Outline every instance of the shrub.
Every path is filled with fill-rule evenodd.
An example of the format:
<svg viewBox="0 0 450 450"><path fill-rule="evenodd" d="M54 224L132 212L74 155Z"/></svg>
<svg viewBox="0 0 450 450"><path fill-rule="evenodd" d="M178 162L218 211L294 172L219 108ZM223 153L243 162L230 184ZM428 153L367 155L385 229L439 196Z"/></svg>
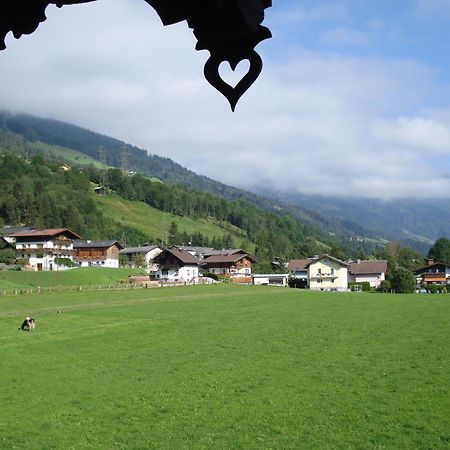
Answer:
<svg viewBox="0 0 450 450"><path fill-rule="evenodd" d="M74 267L76 264L69 258L55 258L55 262L56 264L68 267Z"/></svg>
<svg viewBox="0 0 450 450"><path fill-rule="evenodd" d="M399 267L393 271L390 277L390 281L392 286L396 293L409 293L413 292L416 286L416 281L415 277L411 271L403 267Z"/></svg>
<svg viewBox="0 0 450 450"><path fill-rule="evenodd" d="M382 282L381 280L380 286L378 289L378 291L383 292L390 292L392 288L391 283L389 280L383 280Z"/></svg>
<svg viewBox="0 0 450 450"><path fill-rule="evenodd" d="M213 279L217 281L219 280L218 275L214 273L208 272L204 273L203 274L204 277L208 277Z"/></svg>
<svg viewBox="0 0 450 450"><path fill-rule="evenodd" d="M10 248L5 248L7 249L0 250L0 263L1 263L9 265L14 264L14 263L16 259L16 255L14 250Z"/></svg>

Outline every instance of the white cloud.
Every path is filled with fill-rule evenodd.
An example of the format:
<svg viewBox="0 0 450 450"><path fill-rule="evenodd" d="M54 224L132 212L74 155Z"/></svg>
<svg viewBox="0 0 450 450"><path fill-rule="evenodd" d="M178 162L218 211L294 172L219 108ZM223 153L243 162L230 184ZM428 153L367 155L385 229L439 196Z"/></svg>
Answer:
<svg viewBox="0 0 450 450"><path fill-rule="evenodd" d="M420 151L425 151L429 154L434 154L439 155L450 154L450 124L444 124L432 119L420 118L400 118L396 120L380 120L374 124L373 131L375 138Z"/></svg>
<svg viewBox="0 0 450 450"><path fill-rule="evenodd" d="M145 148L151 152L170 157L193 170L224 182L245 187L265 183L274 188L312 193L382 197L418 195L439 196L450 196L450 179L436 174L436 166L428 157L428 151L441 152L448 128L443 105L439 119L421 108L430 98L433 73L413 60L328 56L303 50L294 44L275 53L270 49L277 46L275 28L273 41L262 42L258 48L263 56L265 67L260 78L240 101L234 114L230 112L227 101L205 81L202 70L209 53L195 51L195 38L185 24L163 27L153 10L143 2L132 4L127 0L109 0L76 7L48 8L48 19L35 34L17 41L8 38L8 49L0 55L1 90L0 103L3 107L72 122ZM391 117L408 117L417 118L396 120ZM441 168L439 173L450 172Z"/></svg>
<svg viewBox="0 0 450 450"><path fill-rule="evenodd" d="M321 34L320 39L321 42L328 45L341 47L342 46L359 47L363 48L369 46L371 43L371 39L367 32L362 31L357 29L344 27L337 27L335 28L326 30Z"/></svg>
<svg viewBox="0 0 450 450"><path fill-rule="evenodd" d="M418 16L425 18L442 19L446 20L450 15L450 0L416 0L415 5L415 11Z"/></svg>

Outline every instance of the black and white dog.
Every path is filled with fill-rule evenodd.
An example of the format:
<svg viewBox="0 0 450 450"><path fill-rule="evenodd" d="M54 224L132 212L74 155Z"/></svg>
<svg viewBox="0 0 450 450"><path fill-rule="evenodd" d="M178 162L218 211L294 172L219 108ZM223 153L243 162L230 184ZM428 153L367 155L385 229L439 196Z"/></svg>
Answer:
<svg viewBox="0 0 450 450"><path fill-rule="evenodd" d="M33 332L35 329L35 320L33 317L29 317L27 316L23 322L19 330Z"/></svg>

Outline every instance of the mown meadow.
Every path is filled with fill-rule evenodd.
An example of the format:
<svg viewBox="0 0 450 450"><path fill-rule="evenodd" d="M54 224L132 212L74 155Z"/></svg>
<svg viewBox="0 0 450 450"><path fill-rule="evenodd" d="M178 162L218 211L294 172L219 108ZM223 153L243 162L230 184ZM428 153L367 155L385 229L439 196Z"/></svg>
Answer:
<svg viewBox="0 0 450 450"><path fill-rule="evenodd" d="M217 285L121 291L78 292L9 297L0 297L0 399L0 448L43 448L242 449L448 449L450 445L450 358L449 354L450 300L448 295L399 295L355 293L322 293L267 287ZM34 315L37 320L36 333L19 332L17 328L26 314Z"/></svg>

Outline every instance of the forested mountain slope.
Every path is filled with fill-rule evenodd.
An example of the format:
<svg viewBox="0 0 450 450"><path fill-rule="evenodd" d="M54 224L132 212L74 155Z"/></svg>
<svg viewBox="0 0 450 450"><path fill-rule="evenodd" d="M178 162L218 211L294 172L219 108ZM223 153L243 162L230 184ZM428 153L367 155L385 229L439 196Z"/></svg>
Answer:
<svg viewBox="0 0 450 450"><path fill-rule="evenodd" d="M327 251L341 257L361 257L370 249L359 242L350 239L346 241L302 223L289 214L274 214L257 206L245 199L231 201L215 195L154 181L140 174L133 175L125 174L119 169L109 169L106 173L92 166L64 170L59 162L46 160L38 155L29 160L0 150L0 224L55 228L66 227L73 229L84 238L99 239L112 238L124 241L129 245L138 245L147 242L170 244L188 244L218 247L243 247L254 253L261 268L270 269L270 262L277 258L283 259L298 258ZM95 195L93 187L106 178L109 191L105 196Z"/></svg>
<svg viewBox="0 0 450 450"><path fill-rule="evenodd" d="M103 147L106 165L113 167L122 167L124 154L126 153L127 167L170 184L179 184L188 188L221 196L229 200L240 200L247 201L277 215L289 214L302 224L312 227L325 234L339 236L346 242L362 240L361 238L374 238L375 234L370 232L360 225L351 221L344 221L331 217L325 217L318 213L282 201L269 199L241 189L235 188L196 174L167 158L161 157L113 138L109 137L72 125L55 120L43 119L27 115L15 115L5 112L0 112L0 144L3 148L30 155L45 151L46 144L52 153L62 155L66 150L67 158L74 163L73 151L85 155L98 165L99 149Z"/></svg>
<svg viewBox="0 0 450 450"><path fill-rule="evenodd" d="M370 230L374 234L389 239L397 240L420 251L425 252L434 241L440 237L450 237L450 199L397 199L387 200L360 198L342 198L296 194L284 194L271 192L267 190L260 190L261 194L316 210L320 214L341 220L361 223L364 230Z"/></svg>

